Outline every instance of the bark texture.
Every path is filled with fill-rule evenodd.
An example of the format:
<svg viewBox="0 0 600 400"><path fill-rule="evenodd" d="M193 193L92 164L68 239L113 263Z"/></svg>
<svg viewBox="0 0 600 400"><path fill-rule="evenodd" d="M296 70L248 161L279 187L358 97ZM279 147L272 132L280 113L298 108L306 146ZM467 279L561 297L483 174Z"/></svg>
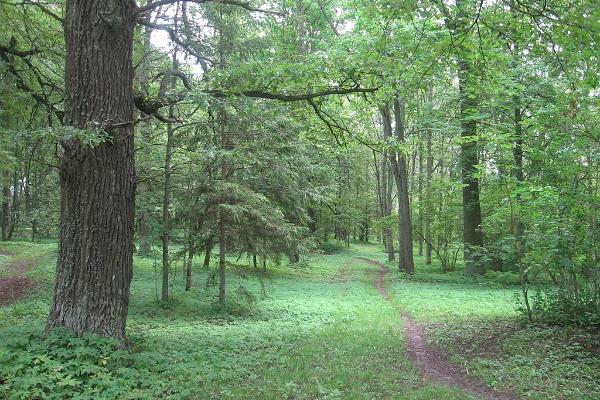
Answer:
<svg viewBox="0 0 600 400"><path fill-rule="evenodd" d="M59 250L54 298L49 314L48 328L63 327L76 334L92 333L115 338L124 343L132 268L135 182L132 125L127 123L133 119L132 69L132 45L135 3L131 1L103 0L94 1L70 0L66 3L65 29L66 51L65 80L66 93L65 106L65 125L80 128L105 129L109 139L94 147L88 146L75 139L62 142L64 150L60 163L61 201L61 216ZM117 123L125 123L118 128L112 126Z"/></svg>

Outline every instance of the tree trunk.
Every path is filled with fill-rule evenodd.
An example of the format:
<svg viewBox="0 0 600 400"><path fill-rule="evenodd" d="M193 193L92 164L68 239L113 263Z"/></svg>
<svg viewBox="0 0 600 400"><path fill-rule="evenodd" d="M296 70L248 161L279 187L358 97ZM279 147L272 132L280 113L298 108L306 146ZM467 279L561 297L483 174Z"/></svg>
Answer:
<svg viewBox="0 0 600 400"><path fill-rule="evenodd" d="M2 183L2 200L2 213L0 222L1 230L1 237L2 241L8 240L8 232L10 221L10 191L10 182L9 175L8 172L6 176Z"/></svg>
<svg viewBox="0 0 600 400"><path fill-rule="evenodd" d="M432 134L431 130L427 130L427 163L426 167L427 173L425 195L426 206L425 225L426 253L426 264L431 266L432 260L432 239L433 241L432 232L433 211L432 190L433 162L432 141Z"/></svg>
<svg viewBox="0 0 600 400"><path fill-rule="evenodd" d="M133 143L133 107L132 84L132 45L135 3L131 1L118 2L105 0L93 1L68 0L66 5L65 28L66 54L65 79L65 125L80 128L103 127L109 136L108 140L94 147L88 146L72 138L62 143L64 149L59 168L61 187L61 222L55 291L48 321L48 328L63 327L76 334L92 333L115 338L124 344L132 269L135 181ZM123 124L115 128L112 123Z"/></svg>
<svg viewBox="0 0 600 400"><path fill-rule="evenodd" d="M412 232L411 213L408 190L408 174L405 155L398 151L395 157L394 172L398 195L399 233L399 249L400 269L410 274L414 273L413 247ZM403 99L396 98L394 103L395 131L396 140L400 143L405 143L404 126L404 121L405 105Z"/></svg>
<svg viewBox="0 0 600 400"><path fill-rule="evenodd" d="M8 227L6 236L7 240L12 240L15 228L17 224L19 218L20 200L20 193L21 189L20 180L20 172L16 170L13 174L13 181L12 186L13 190L10 205L10 215Z"/></svg>
<svg viewBox="0 0 600 400"><path fill-rule="evenodd" d="M384 217L389 219L392 214L392 193L393 177L392 175L387 151L386 150L382 164L382 183L384 190ZM388 255L388 261L395 261L395 256L393 232L392 228L390 226L386 226L384 232L386 244L386 248Z"/></svg>
<svg viewBox="0 0 600 400"><path fill-rule="evenodd" d="M186 268L185 291L189 291L191 289L192 283L192 278L193 256L193 250L191 240L188 246L188 258L186 264Z"/></svg>
<svg viewBox="0 0 600 400"><path fill-rule="evenodd" d="M151 221L151 211L145 203L144 198L149 190L148 185L144 180L137 185L137 194L142 203L138 215L138 225L139 248L137 254L142 257L150 256L152 252L152 243L150 223ZM148 57L146 57L138 69L138 76L143 93L147 93L151 81ZM152 52L151 41L152 28L144 25L143 38L143 47L145 52ZM144 141L149 142L150 140L148 132L150 133L152 121L144 121L141 130ZM146 174L143 162L140 174L144 178Z"/></svg>
<svg viewBox="0 0 600 400"><path fill-rule="evenodd" d="M219 236L219 303L224 305L225 299L225 268L226 246L226 240L225 223L222 210L219 210L218 222Z"/></svg>
<svg viewBox="0 0 600 400"><path fill-rule="evenodd" d="M206 244L205 255L203 263L203 268L205 269L209 269L210 265L210 260L213 247L213 240L209 239Z"/></svg>
<svg viewBox="0 0 600 400"><path fill-rule="evenodd" d="M408 192L408 174L405 156L401 153L396 151L390 151L388 156L396 185L397 190L398 204L399 269L408 273L414 273L413 247L412 238L412 230L410 212L410 206ZM404 128L403 124L404 112L404 102L400 99L396 99L394 103L395 131L395 138L398 143L404 143ZM384 132L384 137L389 140L392 136L391 116L388 107L381 108Z"/></svg>
<svg viewBox="0 0 600 400"><path fill-rule="evenodd" d="M477 176L478 154L479 149L477 137L477 124L474 116L477 112L477 102L472 91L473 80L470 64L460 59L459 64L459 88L461 100L460 104L461 124L461 166L463 189L463 234L465 275L485 274L485 268L480 256L483 245L483 235L481 229L482 218L481 214L479 192L479 180Z"/></svg>
<svg viewBox="0 0 600 400"><path fill-rule="evenodd" d="M515 165L513 173L514 177L517 182L517 189L519 189L524 180L523 159L523 140L522 113L522 106L520 96L514 94L513 98L514 114L514 142L513 153ZM524 225L521 215L523 203L521 195L517 190L516 198L519 209L517 215L517 220L515 226L515 234L517 253L517 257L520 262L525 254ZM513 58L513 66L515 71L518 70L519 63L519 44L515 39L512 44ZM513 1L509 2L512 18L517 19L517 12L514 7ZM513 28L512 35L516 39L516 33Z"/></svg>
<svg viewBox="0 0 600 400"><path fill-rule="evenodd" d="M481 253L483 246L483 234L481 228L482 219L481 215L479 179L477 173L479 146L477 135L478 94L476 90L477 83L472 64L469 60L469 49L464 43L457 48L461 127L461 168L463 188L463 234L465 275L485 274L485 267L481 258ZM470 23L469 13L470 9L469 4L465 4L466 0L457 0L458 15L455 21L455 27L459 34L467 35Z"/></svg>
<svg viewBox="0 0 600 400"><path fill-rule="evenodd" d="M167 122L167 138L164 169L164 185L162 213L162 219L163 231L161 236L162 246L162 293L161 300L164 302L168 301L169 294L169 290L168 286L169 282L169 251L170 229L170 213L169 209L170 205L171 183L171 165L173 141L173 131L172 122ZM169 115L170 121L173 117L173 106L169 106Z"/></svg>
<svg viewBox="0 0 600 400"><path fill-rule="evenodd" d="M418 220L419 232L423 232L424 228L424 213L423 180L423 173L424 165L423 161L424 155L424 151L422 143L420 143L418 149L418 210ZM423 256L424 241L422 237L418 237L418 255Z"/></svg>

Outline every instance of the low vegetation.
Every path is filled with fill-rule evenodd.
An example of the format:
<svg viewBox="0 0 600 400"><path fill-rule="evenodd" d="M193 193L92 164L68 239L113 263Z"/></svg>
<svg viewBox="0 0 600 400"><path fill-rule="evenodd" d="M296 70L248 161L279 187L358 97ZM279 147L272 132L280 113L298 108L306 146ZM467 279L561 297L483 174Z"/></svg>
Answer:
<svg viewBox="0 0 600 400"><path fill-rule="evenodd" d="M379 246L358 244L336 250L335 254L313 254L306 266L269 264L266 272L240 260L231 259L227 269L230 298L222 306L216 301L218 292L211 270L194 269L194 288L186 293L182 273L173 272L171 302L160 305L155 260L136 257L128 329L128 350L118 349L118 342L89 335L76 338L60 330L44 333L54 268L52 256L56 244L9 244L1 248L14 254L3 261L3 265L26 254L35 254L41 262L26 273L39 282L37 292L12 304L0 307L0 397L11 399L155 399L467 399L471 397L461 390L425 380L409 360L400 312L408 312L426 327L430 340L447 351L462 367L496 388L511 389L529 399L593 399L600 395L597 340L592 330L522 325L523 319L517 312L514 294L519 287L504 286L491 279L443 275L417 261L417 273L410 278L388 274L385 283L392 297L388 302L373 287L378 267L364 260L384 261L385 255ZM445 283L432 283L436 276Z"/></svg>

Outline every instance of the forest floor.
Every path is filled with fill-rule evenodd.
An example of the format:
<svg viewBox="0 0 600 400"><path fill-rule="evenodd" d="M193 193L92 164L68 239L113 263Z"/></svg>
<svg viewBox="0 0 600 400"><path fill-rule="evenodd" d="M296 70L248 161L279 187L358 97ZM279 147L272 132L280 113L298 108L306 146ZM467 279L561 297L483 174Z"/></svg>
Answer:
<svg viewBox="0 0 600 400"><path fill-rule="evenodd" d="M15 244L0 244L0 265L0 276L11 273L6 266L20 257L36 258L38 267L18 273L38 283L34 294L0 307L0 398L31 399L35 398L154 399L282 399L294 400L399 399L600 399L600 336L597 331L573 328L523 325L517 311L512 276L505 275L474 279L464 277L460 271L442 274L437 265L426 266L418 256L415 276L403 276L376 245L355 244L332 254L315 254L298 266L270 265L265 273L250 267L248 260L231 258L228 267L228 300L224 306L216 305L216 271L196 270L192 292L183 291L182 261L173 262L171 302L162 306L157 300L160 282L158 258L136 258L128 324L129 352L115 351L110 342L90 337L75 339L42 333L51 297L56 244Z"/></svg>

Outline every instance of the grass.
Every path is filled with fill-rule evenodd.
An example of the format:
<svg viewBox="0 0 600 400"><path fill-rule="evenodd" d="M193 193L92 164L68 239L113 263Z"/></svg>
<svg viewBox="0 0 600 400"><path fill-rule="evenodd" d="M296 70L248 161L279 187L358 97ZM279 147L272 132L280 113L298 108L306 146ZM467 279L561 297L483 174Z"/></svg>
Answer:
<svg viewBox="0 0 600 400"><path fill-rule="evenodd" d="M252 269L245 260L230 259L227 277L228 302L219 307L213 272L195 268L192 292L183 291L182 264L173 266L171 300L167 306L158 302L159 269L153 258L136 258L127 331L130 342L130 353L115 351L112 343L92 337L74 339L60 334L44 336L42 332L50 301L56 244L16 244L0 245L16 257L35 257L40 266L27 274L43 282L36 294L18 303L0 308L0 398L21 399L47 398L54 399L345 399L470 399L462 391L425 381L407 359L400 310L408 311L427 326L434 342L449 349L455 360L497 387L510 388L533 399L584 399L599 398L597 358L588 357L589 336L579 337L580 346L555 346L556 339L565 344L574 336L556 327L551 333L539 327L522 328L518 323L513 295L517 288L499 284L495 279L466 279L457 272L443 275L417 258L417 273L410 280L391 269L386 280L392 303L379 296L373 285L377 269L359 258L386 261L380 246L352 244L351 248L329 254L315 254L302 266L270 265L266 273ZM591 362L580 363L584 354ZM485 348L484 355L476 349Z"/></svg>
<svg viewBox="0 0 600 400"><path fill-rule="evenodd" d="M157 276L153 259L136 258L128 326L131 354L107 351L104 342L88 338L79 339L47 338L41 335L50 299L49 287L44 287L34 296L19 303L0 308L0 356L11 361L1 368L4 393L20 399L35 398L35 393L43 393L47 398L196 399L468 399L466 395L457 390L423 381L418 372L406 359L402 326L396 310L377 294L373 286L374 268L356 258L377 252L376 247L366 247L326 256L314 254L308 267L271 266L265 275L237 263L228 273L228 303L222 307L216 305L217 288L210 283L210 272L199 269L193 276L195 286L189 294L183 291L182 275L177 265L173 278L172 301L165 307L156 301ZM35 272L41 276L51 275L53 264L50 256ZM57 347L70 348L65 352L56 351Z"/></svg>
<svg viewBox="0 0 600 400"><path fill-rule="evenodd" d="M596 329L526 324L517 312L519 287L505 284L514 281L509 274L489 274L485 277L472 278L461 276L461 270L445 274L437 272L437 267L424 265L424 258L416 257L417 274L409 278L396 275L389 280L389 289L399 307L411 313L417 320L426 325L431 342L447 351L451 359L498 390L510 390L524 398L537 400L550 399L595 400L600 398L600 331Z"/></svg>

